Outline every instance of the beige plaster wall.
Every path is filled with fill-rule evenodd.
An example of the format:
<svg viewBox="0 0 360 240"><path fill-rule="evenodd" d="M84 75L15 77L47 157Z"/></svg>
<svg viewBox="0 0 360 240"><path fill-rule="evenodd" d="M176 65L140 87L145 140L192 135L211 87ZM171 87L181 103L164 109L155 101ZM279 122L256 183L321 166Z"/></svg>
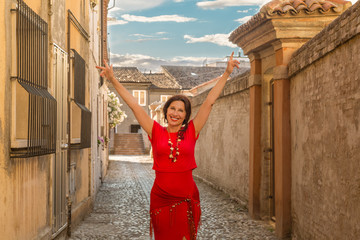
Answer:
<svg viewBox="0 0 360 240"><path fill-rule="evenodd" d="M64 20L65 16L67 16L67 14L65 6L65 1L52 1L52 4L50 9L52 14L50 19L49 26L51 30L49 32L49 41L56 44L64 50L68 49L67 48L66 43L66 30L67 26L66 25L67 21Z"/></svg>
<svg viewBox="0 0 360 240"><path fill-rule="evenodd" d="M291 120L292 164L292 205L293 239L360 239L360 200L360 131L359 127L360 113L360 72L359 68L360 56L360 37L359 33L360 9L360 2L346 12L326 28L323 32L301 48L295 55L289 68L291 74L295 74L291 79ZM321 51L315 50L320 47Z"/></svg>
<svg viewBox="0 0 360 240"><path fill-rule="evenodd" d="M10 9L16 0L0 1L0 27L4 30L0 32L0 72L1 76L0 81L0 203L0 239L10 240L15 239L51 239L52 229L52 208L53 196L52 177L54 158L54 154L38 157L19 159L10 159L9 153L10 149L11 109L11 83L10 76L12 55L11 32L12 26ZM73 197L72 216L73 224L80 220L91 208L92 200L95 196L90 197L92 184L100 185L99 177L101 169L98 167L92 176L91 149L73 151L71 160L76 163L76 191ZM49 41L66 49L66 34L65 24L67 16L65 9L65 1L51 1L52 6L48 0L30 0L25 2L46 21L49 23ZM83 51L86 58L90 58L88 46L82 46L79 51ZM52 66L49 64L49 83L52 83ZM85 17L82 21L83 24L90 21L86 12ZM94 29L97 29L97 14L94 18ZM50 84L49 92L54 93L54 85ZM92 58L99 54L98 50L94 50ZM52 59L52 47L49 46L50 59ZM88 9L88 1L82 0L87 3L83 5ZM94 162L98 153L94 152ZM96 136L93 142L96 147ZM92 46L100 45L95 42ZM91 72L98 74L95 69ZM74 13L80 15L80 11ZM87 88L91 87L88 83ZM97 85L94 86L97 91Z"/></svg>
<svg viewBox="0 0 360 240"><path fill-rule="evenodd" d="M90 149L84 149L80 150L76 150L72 151L71 156L71 160L74 165L75 171L75 193L71 196L72 200L72 224L75 225L91 210L90 206L91 206L93 200L91 197L91 188L90 190L91 184L91 155L89 155L91 151Z"/></svg>
<svg viewBox="0 0 360 240"><path fill-rule="evenodd" d="M239 200L244 204L248 203L249 161L249 105L248 72L240 77L230 80L225 87L224 92L214 105L212 111L206 124L202 130L196 145L195 156L198 167L194 172L195 175L215 185L229 194L234 198ZM192 99L193 109L193 117L195 116L201 104L207 96L208 90L202 94Z"/></svg>
<svg viewBox="0 0 360 240"><path fill-rule="evenodd" d="M52 155L48 156L24 159L11 159L11 170L7 172L8 176L5 183L7 189L3 203L1 204L4 208L4 218L1 217L4 230L2 233L2 238L7 239L27 239L40 238L46 235L50 236L51 232L50 221L50 208L49 204L50 200L50 163Z"/></svg>
<svg viewBox="0 0 360 240"><path fill-rule="evenodd" d="M10 139L11 86L10 82L11 44L11 30L10 11L12 2L17 1L0 1L0 8L1 15L0 20L0 27L5 30L0 32L0 72L1 76L0 81L0 179L0 225L1 239L41 239L42 237L49 238L51 234L50 218L50 163L53 156L47 156L24 159L10 159L9 155Z"/></svg>

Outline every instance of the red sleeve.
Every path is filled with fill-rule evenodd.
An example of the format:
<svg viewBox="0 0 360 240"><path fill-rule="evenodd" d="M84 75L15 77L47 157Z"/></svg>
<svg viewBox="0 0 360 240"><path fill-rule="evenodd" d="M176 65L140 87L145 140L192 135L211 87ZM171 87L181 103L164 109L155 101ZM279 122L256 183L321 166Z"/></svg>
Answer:
<svg viewBox="0 0 360 240"><path fill-rule="evenodd" d="M196 137L195 133L196 135L195 128L195 127L193 123L193 121L192 119L189 123L188 127L190 132L191 135L192 133L192 137L193 135L196 141L199 137L199 133Z"/></svg>
<svg viewBox="0 0 360 240"><path fill-rule="evenodd" d="M160 124L158 122L154 121L152 129L152 138L150 138L149 134L148 137L151 143L152 143L155 138L156 140L156 138L158 134L162 128Z"/></svg>

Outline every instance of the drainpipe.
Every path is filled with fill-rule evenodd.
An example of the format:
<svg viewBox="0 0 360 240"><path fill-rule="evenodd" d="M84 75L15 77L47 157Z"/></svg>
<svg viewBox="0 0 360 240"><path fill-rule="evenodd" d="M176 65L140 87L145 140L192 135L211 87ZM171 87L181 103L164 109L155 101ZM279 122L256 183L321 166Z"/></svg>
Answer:
<svg viewBox="0 0 360 240"><path fill-rule="evenodd" d="M109 8L107 8L108 11L116 6L115 5L116 0L113 0L113 6Z"/></svg>
<svg viewBox="0 0 360 240"><path fill-rule="evenodd" d="M71 85L70 87L71 82L70 63L71 63L70 59L70 27L71 27L69 14L68 12L67 37L67 41L68 61L68 100L67 98L68 106L68 119L67 126L68 140L67 161L67 170L68 176L70 176L71 158L71 132L70 125L71 117L70 119L71 109L71 101L70 97L71 91ZM70 188L67 190L69 191L67 197L68 214L67 223L68 221L67 227L68 225L67 232L67 236L71 237L71 205L72 207Z"/></svg>

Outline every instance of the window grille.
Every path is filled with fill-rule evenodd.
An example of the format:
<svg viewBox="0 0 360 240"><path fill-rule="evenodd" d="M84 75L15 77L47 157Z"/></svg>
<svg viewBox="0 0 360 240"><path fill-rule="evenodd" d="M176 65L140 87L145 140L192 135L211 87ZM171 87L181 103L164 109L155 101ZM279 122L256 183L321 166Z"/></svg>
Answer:
<svg viewBox="0 0 360 240"><path fill-rule="evenodd" d="M73 49L71 49L73 53L74 79L74 101L77 106L81 109L81 131L80 144L72 144L72 148L76 147L81 148L91 148L91 112L85 105L85 90L86 92L85 85L86 87L85 80L86 64L85 60L81 57L77 51Z"/></svg>
<svg viewBox="0 0 360 240"><path fill-rule="evenodd" d="M16 70L17 74L14 77L22 87L26 90L29 95L29 102L28 106L15 106L18 108L24 108L28 107L28 123L27 142L26 147L11 148L11 157L16 158L23 158L54 153L56 146L56 113L57 104L55 99L48 91L48 72L47 68L48 60L48 24L21 0L19 0L16 12L17 65Z"/></svg>

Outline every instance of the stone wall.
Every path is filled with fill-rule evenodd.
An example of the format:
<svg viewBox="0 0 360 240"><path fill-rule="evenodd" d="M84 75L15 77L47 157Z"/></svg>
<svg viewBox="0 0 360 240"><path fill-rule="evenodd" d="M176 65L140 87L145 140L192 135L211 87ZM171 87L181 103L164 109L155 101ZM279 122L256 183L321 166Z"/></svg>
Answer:
<svg viewBox="0 0 360 240"><path fill-rule="evenodd" d="M291 121L292 163L292 217L293 239L360 239L360 201L360 132L359 128L360 112L360 70L359 66L360 58L360 1L333 22L294 54L289 66L289 72L291 76Z"/></svg>
<svg viewBox="0 0 360 240"><path fill-rule="evenodd" d="M228 193L234 198L242 202L247 205L248 197L249 167L249 103L248 72L228 81L222 94L214 105L212 111L206 124L202 130L196 146L195 156L198 167L194 172L196 176L218 187ZM191 99L193 107L193 117L195 116L201 104L205 99L209 91L207 91Z"/></svg>

